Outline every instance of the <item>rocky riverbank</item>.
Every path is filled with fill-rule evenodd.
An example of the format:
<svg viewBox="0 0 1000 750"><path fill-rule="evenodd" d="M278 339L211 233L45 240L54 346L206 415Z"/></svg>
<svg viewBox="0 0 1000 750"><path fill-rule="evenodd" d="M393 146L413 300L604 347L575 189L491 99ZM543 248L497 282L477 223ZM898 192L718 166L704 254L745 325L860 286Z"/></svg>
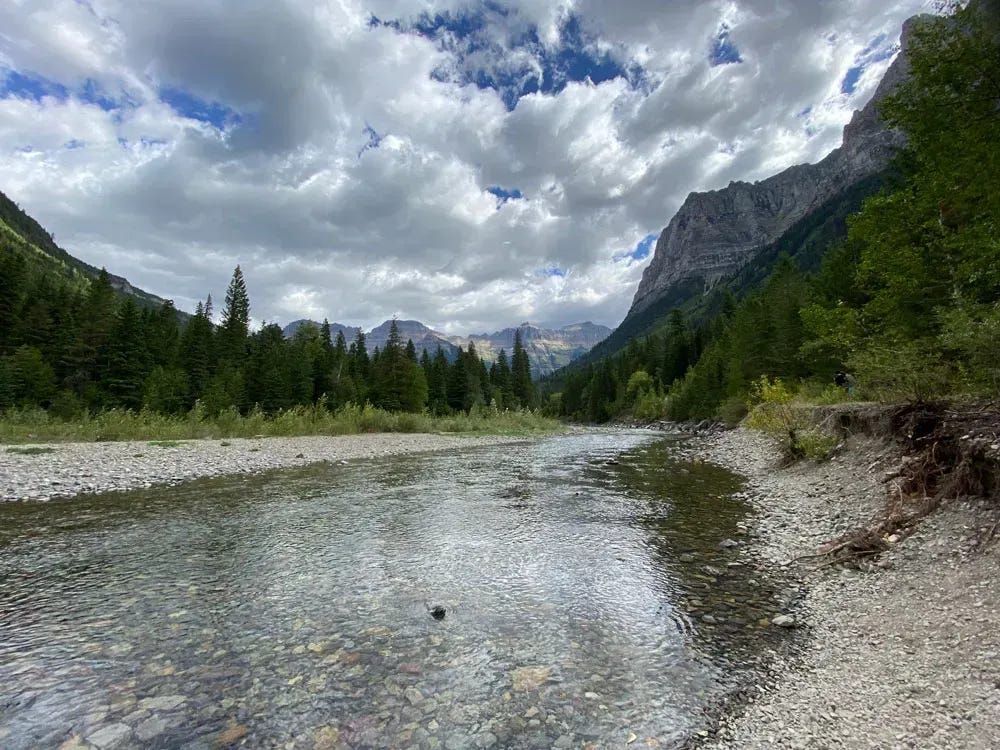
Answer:
<svg viewBox="0 0 1000 750"><path fill-rule="evenodd" d="M156 485L170 485L205 477L251 474L327 461L336 462L354 459L374 459L406 453L437 451L513 442L520 438L497 436L459 436L424 434L361 434L363 435L214 440L87 443L65 443L0 447L0 501L42 501L84 494L147 488Z"/></svg>
<svg viewBox="0 0 1000 750"><path fill-rule="evenodd" d="M726 718L706 746L714 748L1000 748L1000 555L1000 541L984 542L996 522L995 511L974 500L951 502L922 522L913 535L897 541L880 559L860 570L823 566L823 559L792 560L815 553L822 543L867 523L880 510L885 492L883 478L899 461L893 449L879 443L854 443L828 463L802 463L786 468L779 467L776 451L767 438L741 429L710 437L705 457L748 476L747 498L756 508L753 532L761 563L785 566L798 577L803 598L793 616L806 635L803 651L777 659L768 680L753 689L746 704Z"/></svg>

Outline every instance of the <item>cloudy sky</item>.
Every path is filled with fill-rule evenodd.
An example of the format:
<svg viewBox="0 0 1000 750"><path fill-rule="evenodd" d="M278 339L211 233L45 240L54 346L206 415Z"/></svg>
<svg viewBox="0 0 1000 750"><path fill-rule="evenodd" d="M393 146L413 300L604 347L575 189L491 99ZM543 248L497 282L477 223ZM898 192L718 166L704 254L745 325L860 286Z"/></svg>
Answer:
<svg viewBox="0 0 1000 750"><path fill-rule="evenodd" d="M371 327L395 313L452 333L492 330L526 320L556 325L589 320L615 326L626 313L656 236L689 192L767 176L791 164L816 160L840 143L842 125L866 102L894 54L902 20L929 7L928 0L169 0L0 0L0 188L43 224L69 252L189 309L210 291L218 301L237 262L247 275L255 320L286 322L303 316Z"/></svg>

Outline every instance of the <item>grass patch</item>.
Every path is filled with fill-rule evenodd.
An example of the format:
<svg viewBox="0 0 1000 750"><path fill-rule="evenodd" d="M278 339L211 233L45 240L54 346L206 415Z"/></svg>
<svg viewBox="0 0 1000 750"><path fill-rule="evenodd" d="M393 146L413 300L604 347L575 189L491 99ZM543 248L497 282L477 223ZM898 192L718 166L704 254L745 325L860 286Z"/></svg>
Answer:
<svg viewBox="0 0 1000 750"><path fill-rule="evenodd" d="M25 455L30 456L54 453L56 449L50 447L31 446L27 447L11 447L6 449L6 453L20 455Z"/></svg>
<svg viewBox="0 0 1000 750"><path fill-rule="evenodd" d="M62 419L40 409L12 409L0 414L0 442L15 443L40 442L147 441L159 447L175 447L186 440L318 435L344 435L366 433L436 433L463 435L499 435L524 436L554 433L563 429L562 424L535 411L498 411L487 407L475 408L469 413L441 416L387 412L367 404L363 406L349 404L335 411L322 407L297 407L270 415L256 409L244 414L234 409L211 416L198 406L185 415L171 416L148 411L108 410L69 420Z"/></svg>

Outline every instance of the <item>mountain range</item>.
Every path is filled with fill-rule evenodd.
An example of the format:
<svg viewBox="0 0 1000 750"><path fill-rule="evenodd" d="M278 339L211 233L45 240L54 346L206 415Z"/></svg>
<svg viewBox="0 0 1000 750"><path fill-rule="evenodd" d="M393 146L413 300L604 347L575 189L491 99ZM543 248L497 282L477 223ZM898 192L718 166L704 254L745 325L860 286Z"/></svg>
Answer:
<svg viewBox="0 0 1000 750"><path fill-rule="evenodd" d="M57 244L52 235L8 197L0 191L0 235L41 271L53 273L84 283L100 274L101 270L76 258ZM519 326L534 378L543 377L564 366L588 351L612 332L610 328L587 322L554 329L547 329L525 323ZM449 336L435 331L417 321L399 320L397 324L404 340L412 340L419 352L427 350L432 356L440 345L449 360L454 360L459 347L466 348L470 342L474 343L481 356L489 360L495 359L501 348L505 349L509 357L513 346L515 328L506 328L500 331L466 336ZM142 307L159 308L166 300L135 286L123 277L109 274L110 285L120 294L133 297ZM387 320L366 334L368 349L384 348L392 321ZM333 337L341 331L349 342L355 339L361 328L331 322ZM301 325L309 321L303 319L287 324L283 330L286 337L292 336ZM183 320L190 316L187 312L178 311Z"/></svg>
<svg viewBox="0 0 1000 750"><path fill-rule="evenodd" d="M489 361L494 360L503 349L509 358L513 349L515 332L520 330L523 345L528 357L533 377L538 378L547 376L585 354L613 332L610 328L589 322L573 324L554 329L545 328L527 323L490 333L471 334L466 336L451 336L434 330L418 321L397 319L396 323L403 341L412 340L418 353L426 351L433 356L439 346L451 362L459 350L473 344L480 356ZM388 338L392 321L388 320L366 333L366 345L370 351L377 347L383 349ZM330 322L332 336L342 331L348 343L356 337L361 328ZM303 319L288 324L283 330L286 337L291 337L304 324L321 325L316 322Z"/></svg>

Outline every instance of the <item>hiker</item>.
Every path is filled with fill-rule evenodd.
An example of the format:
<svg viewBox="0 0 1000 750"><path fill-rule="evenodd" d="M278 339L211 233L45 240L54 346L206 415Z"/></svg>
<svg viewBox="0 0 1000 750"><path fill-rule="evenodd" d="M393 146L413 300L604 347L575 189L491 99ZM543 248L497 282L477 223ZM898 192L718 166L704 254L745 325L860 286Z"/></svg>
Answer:
<svg viewBox="0 0 1000 750"><path fill-rule="evenodd" d="M834 378L834 382L837 386L846 388L848 392L849 396L853 397L855 392L856 380L852 374L841 371L836 371Z"/></svg>

